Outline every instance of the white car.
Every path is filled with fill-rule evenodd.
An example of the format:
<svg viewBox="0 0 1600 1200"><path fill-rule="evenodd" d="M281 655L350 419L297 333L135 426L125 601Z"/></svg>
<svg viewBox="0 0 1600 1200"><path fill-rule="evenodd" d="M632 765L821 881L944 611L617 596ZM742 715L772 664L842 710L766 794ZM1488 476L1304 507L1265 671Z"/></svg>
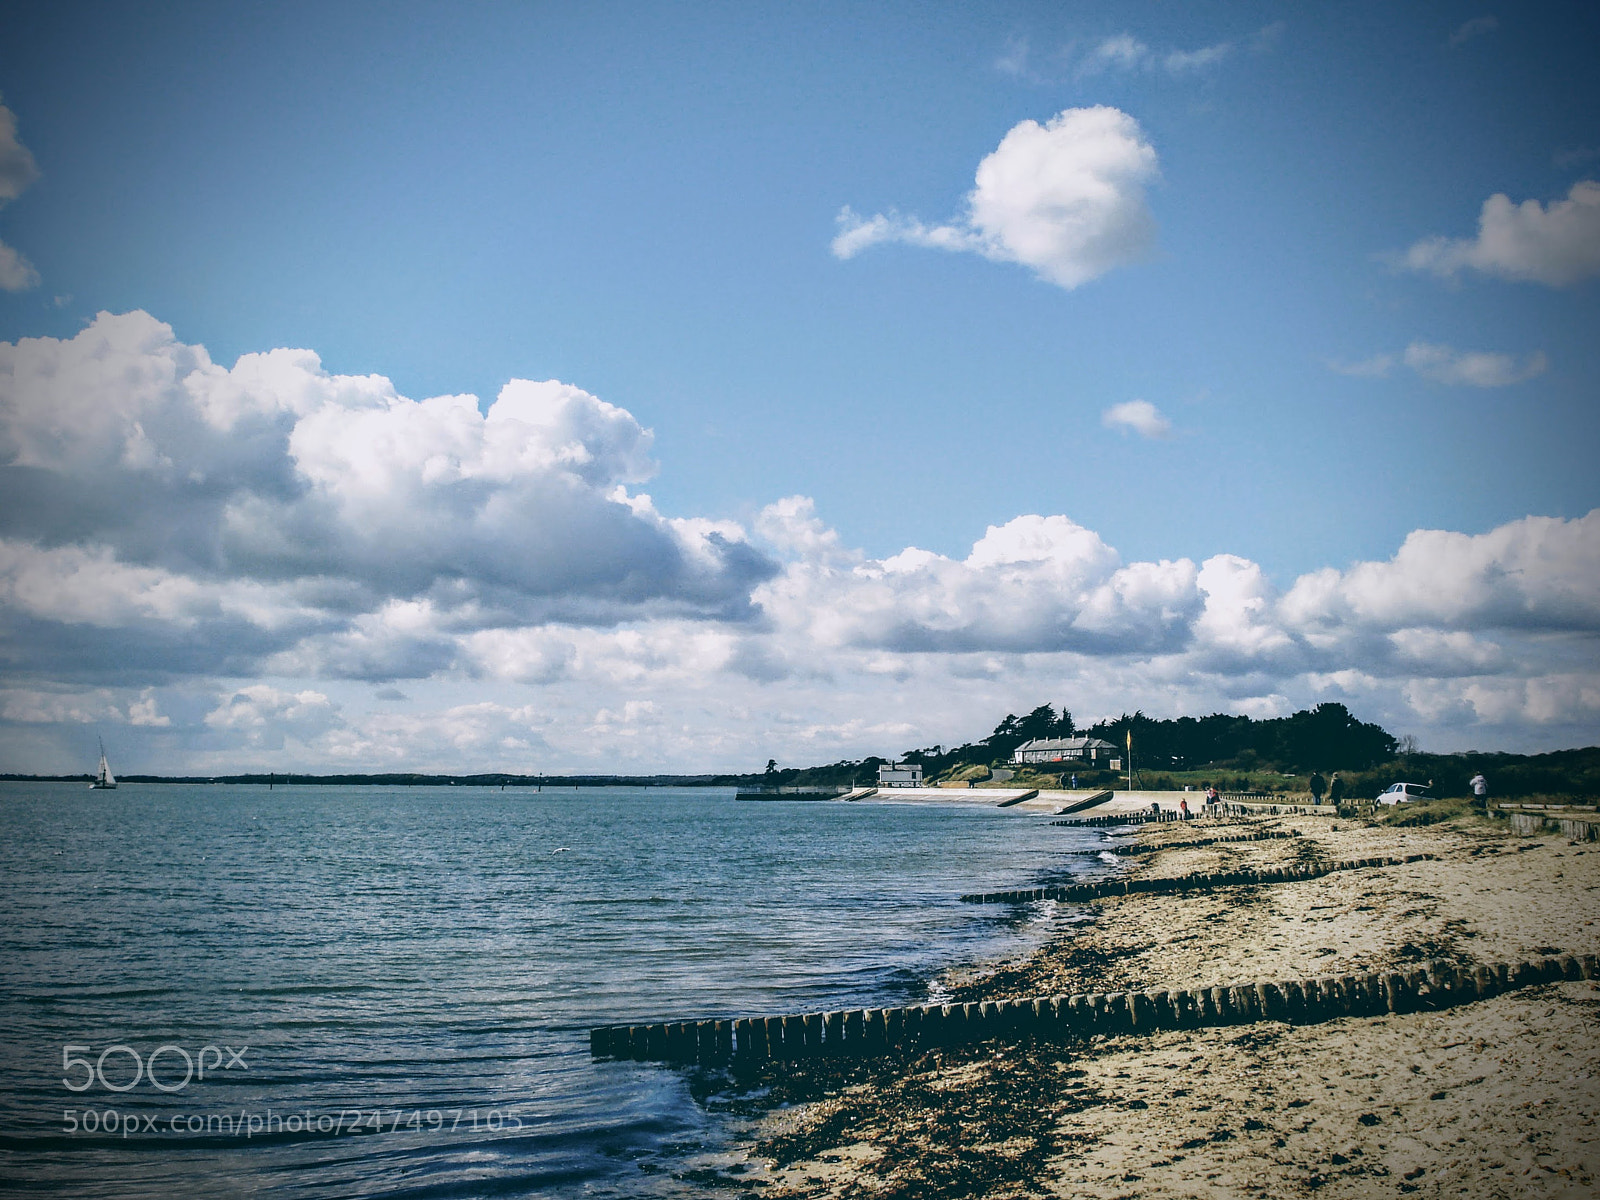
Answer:
<svg viewBox="0 0 1600 1200"><path fill-rule="evenodd" d="M1424 799L1428 798L1429 785L1402 782L1393 784L1377 797L1377 804L1394 805L1411 800Z"/></svg>

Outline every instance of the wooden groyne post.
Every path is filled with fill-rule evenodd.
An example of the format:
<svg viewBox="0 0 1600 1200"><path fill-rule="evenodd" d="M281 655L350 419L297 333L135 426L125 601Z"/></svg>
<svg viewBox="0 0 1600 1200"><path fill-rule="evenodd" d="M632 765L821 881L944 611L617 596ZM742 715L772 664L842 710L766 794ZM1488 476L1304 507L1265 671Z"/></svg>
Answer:
<svg viewBox="0 0 1600 1200"><path fill-rule="evenodd" d="M1098 1035L1235 1025L1265 1020L1307 1024L1337 1019L1450 1008L1541 984L1600 978L1600 958L1593 954L1556 956L1514 963L1458 964L1442 960L1388 971L1247 982L1186 989L1068 995L884 1009L860 1009L798 1015L596 1027L590 1031L590 1050L595 1057L714 1066L751 1067L767 1062L838 1056L858 1058L911 1053L994 1040L1068 1042Z"/></svg>
<svg viewBox="0 0 1600 1200"><path fill-rule="evenodd" d="M1082 884L962 895L962 902L979 903L1028 902L1041 900L1086 901L1112 896L1190 892L1231 886L1268 884L1316 879L1335 872L1397 865L1434 859L1433 854L1415 854L1402 857L1376 857L1325 863L1306 863L1277 868L1194 874L1172 877L1121 878Z"/></svg>

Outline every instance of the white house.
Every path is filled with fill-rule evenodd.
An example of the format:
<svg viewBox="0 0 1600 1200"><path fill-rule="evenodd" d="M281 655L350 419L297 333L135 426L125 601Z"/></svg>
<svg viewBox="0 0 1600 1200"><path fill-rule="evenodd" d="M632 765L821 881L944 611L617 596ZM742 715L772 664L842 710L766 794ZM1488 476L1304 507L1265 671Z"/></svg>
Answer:
<svg viewBox="0 0 1600 1200"><path fill-rule="evenodd" d="M921 788L923 780L923 769L921 763L902 763L898 764L881 764L878 769L878 787L902 787Z"/></svg>
<svg viewBox="0 0 1600 1200"><path fill-rule="evenodd" d="M1013 751L1012 759L1014 763L1045 763L1064 762L1094 766L1107 764L1111 756L1117 752L1117 746L1102 739L1085 736L1067 738L1038 738L1027 741Z"/></svg>

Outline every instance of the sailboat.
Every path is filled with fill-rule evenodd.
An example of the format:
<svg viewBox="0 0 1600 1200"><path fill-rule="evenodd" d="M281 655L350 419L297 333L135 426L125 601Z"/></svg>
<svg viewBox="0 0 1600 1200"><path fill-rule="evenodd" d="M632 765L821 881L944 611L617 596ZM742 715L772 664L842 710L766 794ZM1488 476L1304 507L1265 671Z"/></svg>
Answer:
<svg viewBox="0 0 1600 1200"><path fill-rule="evenodd" d="M103 745L103 740L101 740L99 761L97 774L90 786L94 789L113 789L117 788L117 783L110 769Z"/></svg>

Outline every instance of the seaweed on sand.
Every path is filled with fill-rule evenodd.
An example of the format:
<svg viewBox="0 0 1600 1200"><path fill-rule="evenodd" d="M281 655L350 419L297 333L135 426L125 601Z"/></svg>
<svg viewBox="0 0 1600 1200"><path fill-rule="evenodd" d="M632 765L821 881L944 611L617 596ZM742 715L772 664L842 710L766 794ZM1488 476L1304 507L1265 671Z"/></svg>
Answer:
<svg viewBox="0 0 1600 1200"><path fill-rule="evenodd" d="M865 1146L869 1152L853 1155L850 1175L836 1179L829 1195L918 1198L993 1197L1037 1195L1050 1162L1063 1148L1055 1131L1062 1115L1105 1103L1055 1047L977 1047L927 1055L908 1066L883 1066L855 1085L816 1103L796 1130L773 1135L756 1146L756 1153L783 1166L797 1162L828 1161L828 1151ZM763 1193L773 1200L812 1195L811 1189L780 1183Z"/></svg>
<svg viewBox="0 0 1600 1200"><path fill-rule="evenodd" d="M1072 991L1119 990L1131 985L1119 981L1118 967L1122 958L1132 958L1150 948L1146 946L1119 947L1115 954L1097 947L1066 940L1042 948L1025 960L1003 964L972 978L952 983L949 988L953 1002L962 1002L1065 993Z"/></svg>

